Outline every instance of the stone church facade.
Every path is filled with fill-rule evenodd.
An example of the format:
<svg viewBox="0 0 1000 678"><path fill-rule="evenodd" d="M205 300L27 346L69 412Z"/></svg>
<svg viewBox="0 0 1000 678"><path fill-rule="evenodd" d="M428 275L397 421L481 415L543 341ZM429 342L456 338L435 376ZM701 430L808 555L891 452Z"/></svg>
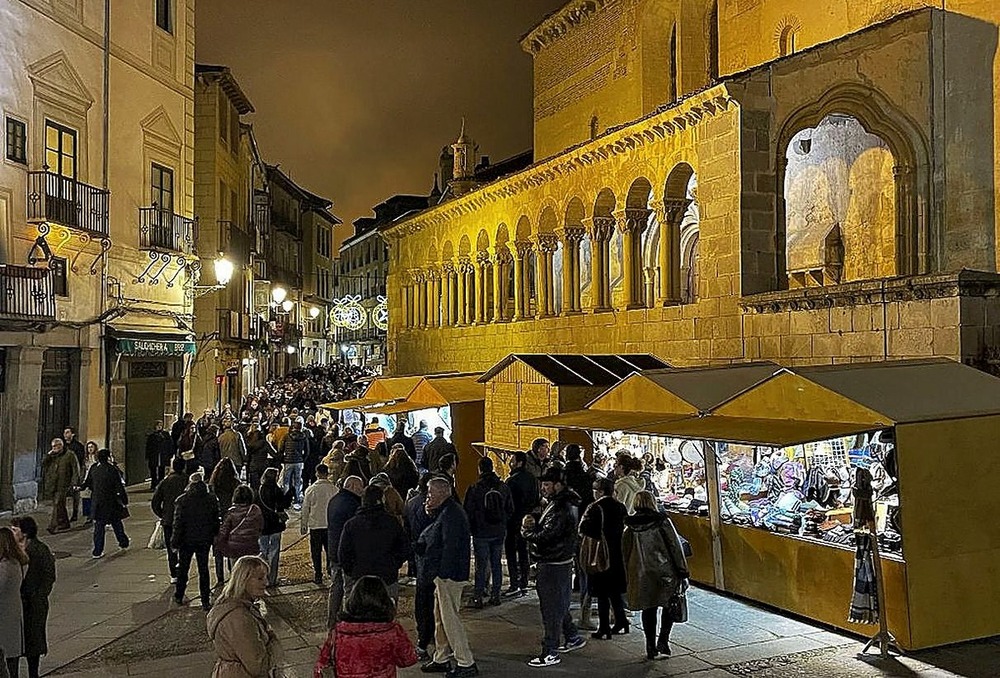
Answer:
<svg viewBox="0 0 1000 678"><path fill-rule="evenodd" d="M474 166L475 144L464 133L454 146L457 167L445 201L382 230L390 247L388 364L396 374L485 369L509 353L652 353L674 365L723 364L765 359L791 365L943 356L983 367L993 366L1000 340L996 197L1000 159L1000 108L992 91L1000 79L997 35L1000 7L988 0L949 0L943 10L921 2L760 0L574 0L523 36L521 46L534 57L534 165L488 184L475 183L462 168Z"/></svg>

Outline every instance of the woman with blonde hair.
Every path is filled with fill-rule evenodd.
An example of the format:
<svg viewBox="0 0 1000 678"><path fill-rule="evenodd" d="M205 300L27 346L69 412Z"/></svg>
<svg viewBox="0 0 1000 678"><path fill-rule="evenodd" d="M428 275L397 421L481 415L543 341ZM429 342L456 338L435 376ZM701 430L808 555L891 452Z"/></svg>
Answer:
<svg viewBox="0 0 1000 678"><path fill-rule="evenodd" d="M638 472L642 469L642 463L637 459L626 453L620 453L616 458L613 471L615 481L614 494L615 499L622 503L630 514L634 511L634 501L638 493L644 490L645 485Z"/></svg>
<svg viewBox="0 0 1000 678"><path fill-rule="evenodd" d="M234 564L230 577L207 617L207 631L218 657L211 678L272 678L275 674L281 654L281 647L276 635L255 602L264 596L268 578L268 563L258 556L242 556Z"/></svg>
<svg viewBox="0 0 1000 678"><path fill-rule="evenodd" d="M401 497L406 497L411 489L417 487L420 477L419 471L402 444L397 443L392 446L388 460L383 471L389 478L391 484Z"/></svg>
<svg viewBox="0 0 1000 678"><path fill-rule="evenodd" d="M630 610L640 609L646 644L646 657L653 660L657 654L670 656L669 636L674 620L671 614L671 602L688 588L689 569L676 530L668 517L658 511L655 498L649 491L640 491L634 497L634 514L625 517L625 529L622 540L622 553L627 575L627 600ZM660 630L657 636L657 616L660 620Z"/></svg>

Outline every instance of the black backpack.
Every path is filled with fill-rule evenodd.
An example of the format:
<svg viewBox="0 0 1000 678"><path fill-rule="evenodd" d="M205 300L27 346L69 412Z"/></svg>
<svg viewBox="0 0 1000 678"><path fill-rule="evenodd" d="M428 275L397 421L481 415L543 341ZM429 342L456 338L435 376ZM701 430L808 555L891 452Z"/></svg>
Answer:
<svg viewBox="0 0 1000 678"><path fill-rule="evenodd" d="M504 522L504 498L501 492L495 487L487 490L483 498L484 508L484 515L487 522L491 524L495 524Z"/></svg>

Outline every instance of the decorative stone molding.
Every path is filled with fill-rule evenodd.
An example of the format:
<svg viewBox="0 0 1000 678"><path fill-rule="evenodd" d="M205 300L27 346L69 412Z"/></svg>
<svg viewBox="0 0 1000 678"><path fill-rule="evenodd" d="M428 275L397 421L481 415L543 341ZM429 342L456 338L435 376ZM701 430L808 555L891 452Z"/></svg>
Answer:
<svg viewBox="0 0 1000 678"><path fill-rule="evenodd" d="M565 227L556 230L556 235L568 246L577 246L586 237L587 233L586 229L582 227Z"/></svg>
<svg viewBox="0 0 1000 678"><path fill-rule="evenodd" d="M684 199L666 199L663 201L662 218L659 210L657 210L657 218L663 223L672 224L679 224L682 220L692 202L690 199L682 198Z"/></svg>
<svg viewBox="0 0 1000 678"><path fill-rule="evenodd" d="M743 297L739 303L745 312L763 314L873 304L880 303L945 298L960 296L977 297L1000 297L1000 274L965 270L957 273L911 276L869 281L860 281L833 286L769 292Z"/></svg>
<svg viewBox="0 0 1000 678"><path fill-rule="evenodd" d="M555 233L541 233L536 236L537 246L538 251L544 253L554 253L558 250L559 239Z"/></svg>
<svg viewBox="0 0 1000 678"><path fill-rule="evenodd" d="M649 223L649 216L654 212L646 208L626 208L615 213L617 224L622 233L630 232L638 235L645 231Z"/></svg>
<svg viewBox="0 0 1000 678"><path fill-rule="evenodd" d="M583 23L606 7L614 4L619 0L581 0L570 3L545 19L523 37L520 43L525 52L536 54L565 35L573 28Z"/></svg>
<svg viewBox="0 0 1000 678"><path fill-rule="evenodd" d="M462 274L473 274L475 269L470 257L464 256L459 259L457 267L457 271Z"/></svg>
<svg viewBox="0 0 1000 678"><path fill-rule="evenodd" d="M499 265L512 264L513 256L508 248L504 247L497 250L494 256L495 263Z"/></svg>
<svg viewBox="0 0 1000 678"><path fill-rule="evenodd" d="M476 253L476 263L481 267L485 267L491 265L491 258L489 253L485 251L481 251Z"/></svg>
<svg viewBox="0 0 1000 678"><path fill-rule="evenodd" d="M588 220L588 230L591 240L596 242L609 241L614 231L616 223L615 217L611 216L596 216Z"/></svg>

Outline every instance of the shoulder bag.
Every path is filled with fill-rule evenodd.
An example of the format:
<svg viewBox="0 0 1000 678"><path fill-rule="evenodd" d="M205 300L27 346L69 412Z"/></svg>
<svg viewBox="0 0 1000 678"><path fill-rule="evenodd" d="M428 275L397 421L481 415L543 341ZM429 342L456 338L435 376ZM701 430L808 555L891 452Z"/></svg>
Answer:
<svg viewBox="0 0 1000 678"><path fill-rule="evenodd" d="M679 579L679 568L677 563L673 562L673 558L671 555L671 565L674 570L674 575L678 580L678 589L670 599L666 607L667 612L671 620L675 623L683 623L688 621L688 608L686 596L686 591L681 590L681 582ZM674 536L680 541L680 537L672 523L668 518L666 522L661 528L661 534L665 542L667 548L668 554L672 552L669 541L670 537L667 532L668 529L672 531Z"/></svg>
<svg viewBox="0 0 1000 678"><path fill-rule="evenodd" d="M579 563L588 574L593 574L605 572L610 569L610 557L608 544L603 532L604 522L603 510L599 507L595 508L601 515L600 526L600 537L596 538L584 535L581 539L579 551Z"/></svg>

